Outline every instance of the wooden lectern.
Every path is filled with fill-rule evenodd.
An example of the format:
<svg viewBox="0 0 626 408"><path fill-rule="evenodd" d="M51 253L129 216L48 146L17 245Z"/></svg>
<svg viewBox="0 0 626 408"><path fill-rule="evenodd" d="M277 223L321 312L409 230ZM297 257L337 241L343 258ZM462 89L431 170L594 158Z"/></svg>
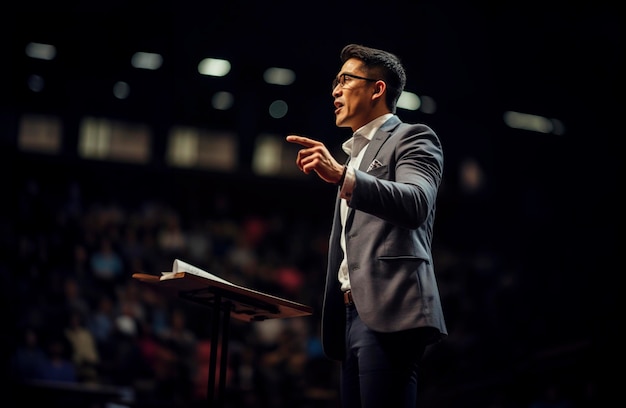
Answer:
<svg viewBox="0 0 626 408"><path fill-rule="evenodd" d="M207 306L212 309L211 322L210 357L208 387L208 407L222 407L224 403L225 381L227 365L227 355L230 317L247 322L263 321L267 319L297 317L312 315L311 307L277 297L242 287L220 279L209 279L189 273L180 273L174 278L163 280L158 276L141 273L134 273L132 278L154 285L160 289L187 300ZM217 372L218 350L221 352L219 372Z"/></svg>

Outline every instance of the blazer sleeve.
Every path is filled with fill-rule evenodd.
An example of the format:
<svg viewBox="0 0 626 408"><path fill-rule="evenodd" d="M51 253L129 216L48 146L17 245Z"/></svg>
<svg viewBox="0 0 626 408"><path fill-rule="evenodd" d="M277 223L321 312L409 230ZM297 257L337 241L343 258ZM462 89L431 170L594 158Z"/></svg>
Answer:
<svg viewBox="0 0 626 408"><path fill-rule="evenodd" d="M424 124L402 124L394 130L379 148L374 157L381 165L369 172L362 170L355 171L356 184L349 202L349 207L371 214L396 225L411 229L417 228L424 223L434 210L438 190L443 174L443 154L441 144L435 132Z"/></svg>

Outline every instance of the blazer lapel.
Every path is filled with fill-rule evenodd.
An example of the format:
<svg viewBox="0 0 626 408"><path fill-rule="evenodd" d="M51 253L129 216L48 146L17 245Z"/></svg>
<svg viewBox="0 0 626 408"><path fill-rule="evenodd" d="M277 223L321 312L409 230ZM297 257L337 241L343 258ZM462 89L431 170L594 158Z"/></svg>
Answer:
<svg viewBox="0 0 626 408"><path fill-rule="evenodd" d="M359 166L359 170L366 171L378 153L383 144L390 136L392 132L401 122L397 116L393 116L382 125L377 131L369 143Z"/></svg>

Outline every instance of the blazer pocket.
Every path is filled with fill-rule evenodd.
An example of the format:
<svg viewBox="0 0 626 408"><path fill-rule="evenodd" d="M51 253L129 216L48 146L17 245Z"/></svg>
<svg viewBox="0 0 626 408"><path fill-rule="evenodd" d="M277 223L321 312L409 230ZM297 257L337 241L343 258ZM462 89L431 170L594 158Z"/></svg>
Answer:
<svg viewBox="0 0 626 408"><path fill-rule="evenodd" d="M368 174L375 176L375 177L380 178L385 175L388 174L388 166L386 165L382 165L382 166L370 169L367 173Z"/></svg>
<svg viewBox="0 0 626 408"><path fill-rule="evenodd" d="M386 256L379 256L378 259L382 261L393 262L393 261L410 262L421 262L430 263L429 258L424 255L419 254L417 255L408 255Z"/></svg>

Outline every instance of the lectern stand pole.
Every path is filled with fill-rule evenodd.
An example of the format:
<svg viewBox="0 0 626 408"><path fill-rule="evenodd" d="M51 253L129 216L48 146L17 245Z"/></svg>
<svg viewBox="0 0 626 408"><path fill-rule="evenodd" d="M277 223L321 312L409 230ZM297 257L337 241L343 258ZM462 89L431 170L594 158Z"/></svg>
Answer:
<svg viewBox="0 0 626 408"><path fill-rule="evenodd" d="M222 407L224 403L225 385L227 367L228 349L228 344L230 317L230 307L229 302L222 303L222 299L220 294L216 293L214 299L214 303L211 326L211 337L210 358L208 388L208 407ZM216 389L216 374L218 358L218 349L220 353L219 361L220 365L217 379L218 386Z"/></svg>

